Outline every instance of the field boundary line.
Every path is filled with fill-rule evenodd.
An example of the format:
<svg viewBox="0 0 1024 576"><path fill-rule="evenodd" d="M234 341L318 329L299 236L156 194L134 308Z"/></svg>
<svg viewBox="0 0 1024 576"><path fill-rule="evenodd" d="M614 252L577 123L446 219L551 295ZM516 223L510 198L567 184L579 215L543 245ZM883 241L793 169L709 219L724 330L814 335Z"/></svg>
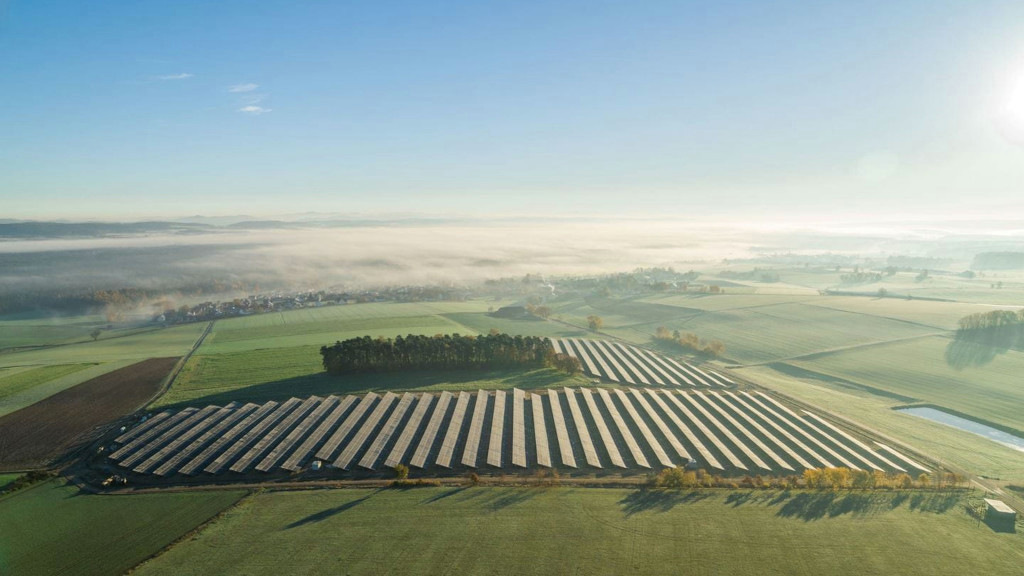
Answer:
<svg viewBox="0 0 1024 576"><path fill-rule="evenodd" d="M729 368L742 368L758 366L767 366L777 363L787 363L793 361L799 361L812 360L817 358L859 349L884 346L918 339L933 338L937 337L942 338L948 338L950 331L943 331L941 332L929 333L881 341L877 341L832 348L794 356L774 359L765 361L745 364L734 364L729 366Z"/></svg>
<svg viewBox="0 0 1024 576"><path fill-rule="evenodd" d="M214 320L209 322L204 330L194 343L192 347L178 362L174 367L156 394L147 402L142 406L143 408L151 406L154 402L166 394L187 363L204 342L207 336L211 333L216 321Z"/></svg>

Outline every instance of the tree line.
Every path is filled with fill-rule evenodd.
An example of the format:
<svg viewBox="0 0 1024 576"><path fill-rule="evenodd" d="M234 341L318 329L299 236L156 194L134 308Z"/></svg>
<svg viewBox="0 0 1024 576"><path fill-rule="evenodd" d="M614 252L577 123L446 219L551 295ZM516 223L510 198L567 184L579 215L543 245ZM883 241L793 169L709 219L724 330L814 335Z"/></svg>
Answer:
<svg viewBox="0 0 1024 576"><path fill-rule="evenodd" d="M556 352L548 338L529 336L513 336L503 333L473 336L451 334L398 336L394 339L365 336L350 339L320 348L324 369L331 374L412 370L433 370L553 367L568 373L580 372L579 360Z"/></svg>
<svg viewBox="0 0 1024 576"><path fill-rule="evenodd" d="M1024 309L1018 311L1002 310L971 314L962 318L958 321L959 332L967 332L979 330L993 329L1017 326L1024 324Z"/></svg>
<svg viewBox="0 0 1024 576"><path fill-rule="evenodd" d="M678 330L672 331L663 326L659 326L656 330L654 337L656 341L674 344L687 351L702 353L717 357L725 353L725 345L720 340L714 339L709 341L699 337L695 334L691 333L683 333Z"/></svg>

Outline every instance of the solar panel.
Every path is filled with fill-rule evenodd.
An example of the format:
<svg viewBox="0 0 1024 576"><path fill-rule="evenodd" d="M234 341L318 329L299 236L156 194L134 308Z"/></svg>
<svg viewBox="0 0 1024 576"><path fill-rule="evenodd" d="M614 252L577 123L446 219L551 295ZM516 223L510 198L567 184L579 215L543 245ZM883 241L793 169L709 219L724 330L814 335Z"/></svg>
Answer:
<svg viewBox="0 0 1024 576"><path fill-rule="evenodd" d="M331 466L345 470L350 468L351 464L359 450L363 447L387 411L398 397L390 392L386 392L371 413L358 429L356 433L348 443Z"/></svg>
<svg viewBox="0 0 1024 576"><path fill-rule="evenodd" d="M734 434L700 402L696 399L703 397L696 393L690 394L681 394L680 397L692 407L705 417L705 419L733 444L733 445L742 452L757 466L767 470L772 470L769 466L741 440Z"/></svg>
<svg viewBox="0 0 1024 576"><path fill-rule="evenodd" d="M887 451L899 459L911 466L911 467L924 472L930 472L930 470L919 463L909 458L892 448L884 444L875 441L875 444Z"/></svg>
<svg viewBox="0 0 1024 576"><path fill-rule="evenodd" d="M393 468L400 464L414 436L418 430L423 418L430 406L433 398L431 394L427 393L423 393L418 399L409 420L403 429L385 462L386 467Z"/></svg>
<svg viewBox="0 0 1024 576"><path fill-rule="evenodd" d="M232 444L210 464L206 466L205 471L214 474L218 474L225 470L238 456L245 453L253 443L257 442L271 427L284 418L302 402L296 398L290 398L279 406L260 421L244 435Z"/></svg>
<svg viewBox="0 0 1024 576"><path fill-rule="evenodd" d="M320 424L285 461L281 468L294 472L300 470L305 460L309 457L326 435L337 423L348 410L356 401L356 396L344 396L334 407L325 419Z"/></svg>
<svg viewBox="0 0 1024 576"><path fill-rule="evenodd" d="M677 384L681 382L690 386L694 386L698 385L693 381L689 375L679 370L664 357L641 348L636 348L637 353L648 360L652 366L660 371L671 381Z"/></svg>
<svg viewBox="0 0 1024 576"><path fill-rule="evenodd" d="M773 419L755 407L753 403L749 402L742 396L736 395L729 391L724 392L732 399L736 406L741 407L753 415L765 422L779 434L780 434L792 444L796 446L813 459L818 460L818 465L812 464L801 458L796 454L791 454L800 464L808 468L812 468L820 466L826 467L833 467L833 464L823 457L812 448L808 446L792 434Z"/></svg>
<svg viewBox="0 0 1024 576"><path fill-rule="evenodd" d="M151 427L142 434L137 436L117 450L108 457L114 460L119 460L127 456L156 437L172 427L198 410L194 408L187 408L177 413L169 415L154 426Z"/></svg>
<svg viewBox="0 0 1024 576"><path fill-rule="evenodd" d="M232 442L250 429L253 425L279 406L278 402L270 401L250 412L227 431L217 438L214 442L181 468L180 472L187 475L194 475L214 457L227 447Z"/></svg>
<svg viewBox="0 0 1024 576"><path fill-rule="evenodd" d="M420 468L424 468L426 464L426 460L434 443L453 396L450 392L445 391L438 397L438 401L432 413L423 435L410 462L411 465Z"/></svg>
<svg viewBox="0 0 1024 576"><path fill-rule="evenodd" d="M166 459L170 455L163 450L170 444L181 446L177 442L182 435L188 436L185 441L190 438L189 431L218 410L218 406L207 406L195 412L158 436L152 439L129 456L121 461L120 465L126 468L131 468L136 472L142 473Z"/></svg>
<svg viewBox="0 0 1024 576"><path fill-rule="evenodd" d="M581 387L580 392L584 399L594 421L606 450L613 465L623 468L627 467L618 450L618 449L601 413L590 391Z"/></svg>
<svg viewBox="0 0 1024 576"><path fill-rule="evenodd" d="M135 473L151 473L164 462L178 454L179 450L194 438L226 416L232 410L211 406L202 418L196 420L179 436L134 468ZM201 411L196 415L205 413Z"/></svg>
<svg viewBox="0 0 1024 576"><path fill-rule="evenodd" d="M810 416L819 422L832 430L844 438L853 445L860 448L873 457L877 458L885 464L898 471L905 472L906 470L900 466L892 462L876 452L866 445L841 429L828 422L816 415L804 409L804 413ZM861 459L867 461L866 457Z"/></svg>
<svg viewBox="0 0 1024 576"><path fill-rule="evenodd" d="M512 465L526 468L527 465L526 450L525 401L525 395L523 391L519 389L513 389L513 414L512 437Z"/></svg>
<svg viewBox="0 0 1024 576"><path fill-rule="evenodd" d="M591 358L597 363L601 370L601 374L606 378L615 382L620 382L619 377L615 374L597 351L590 341L585 339L574 339L575 343L581 344Z"/></svg>
<svg viewBox="0 0 1024 576"><path fill-rule="evenodd" d="M114 439L117 444L123 444L133 439L139 435L147 431L162 421L170 416L174 412L168 411L164 411L149 418L144 422L139 423L121 435Z"/></svg>
<svg viewBox="0 0 1024 576"><path fill-rule="evenodd" d="M568 354L578 358L583 362L586 372L597 377L603 376L600 371L594 363L590 356L574 339L567 338L562 340L563 345L565 346Z"/></svg>
<svg viewBox="0 0 1024 576"><path fill-rule="evenodd" d="M734 467L745 470L747 469L746 465L732 452L704 422L693 414L678 398L684 394L674 394L666 390L665 395L676 408L680 410L687 419L719 450Z"/></svg>
<svg viewBox="0 0 1024 576"><path fill-rule="evenodd" d="M132 443L145 439L134 448L130 454L124 455L119 464L126 468L131 468L138 464L146 457L175 438L188 428L191 424L206 417L215 407L209 406L201 410L191 408L183 411L179 418L172 417L166 421L170 425L159 430L155 429L152 437L146 438L146 435L141 436Z"/></svg>
<svg viewBox="0 0 1024 576"><path fill-rule="evenodd" d="M562 464L569 467L575 468L577 467L559 398L557 390L548 390L553 423L556 431L556 437L559 447ZM585 429L583 433L589 443L589 435ZM567 394L571 394L571 391L567 389Z"/></svg>
<svg viewBox="0 0 1024 576"><path fill-rule="evenodd" d="M467 408L471 398L470 394L464 391L459 393L458 399L438 456L436 463L443 467L450 468L455 448L462 426Z"/></svg>
<svg viewBox="0 0 1024 576"><path fill-rule="evenodd" d="M469 467L476 467L477 457L483 429L483 423L488 402L488 393L484 390L478 390L476 397L476 401L469 431L467 435L465 447L463 453L462 464Z"/></svg>
<svg viewBox="0 0 1024 576"><path fill-rule="evenodd" d="M668 456L646 423L630 401L625 392L617 389L615 392L626 411L662 466L673 468L674 464Z"/></svg>
<svg viewBox="0 0 1024 576"><path fill-rule="evenodd" d="M605 405L616 427L626 444L629 451L638 465L645 468L651 468L645 456L618 410L613 401L608 391L603 389L598 389L598 393Z"/></svg>
<svg viewBox="0 0 1024 576"><path fill-rule="evenodd" d="M495 392L494 407L492 412L491 431L489 442L487 461L488 465L501 468L502 463L502 442L504 425L505 409L505 399L506 395L504 391L499 390Z"/></svg>
<svg viewBox="0 0 1024 576"><path fill-rule="evenodd" d="M321 460L328 461L332 460L334 454L352 430L380 397L376 393L370 392L363 396L363 397L351 412L347 415L342 423L332 434L327 441L316 453L316 458Z"/></svg>
<svg viewBox="0 0 1024 576"><path fill-rule="evenodd" d="M551 467L552 465L544 414L543 401L543 396L539 394L531 394L530 399L533 417L534 433L537 455L537 462L539 466Z"/></svg>
<svg viewBox="0 0 1024 576"><path fill-rule="evenodd" d="M619 363L617 356L613 354L608 346L603 341L595 340L590 342L596 352L602 354L607 362L613 368L623 381L630 384L635 384L639 383L635 380L631 371L626 370L623 365Z"/></svg>
<svg viewBox="0 0 1024 576"><path fill-rule="evenodd" d="M743 423L735 418L725 409L713 400L718 399L712 391L705 394L695 395L693 396L698 397L710 408L712 412L716 413L723 418L751 442L777 464L784 469L794 471L793 467L785 460L781 457L759 437L746 428Z"/></svg>
<svg viewBox="0 0 1024 576"><path fill-rule="evenodd" d="M665 402L661 396L655 390L649 389L644 390L656 404L660 407L663 412L697 450L700 455L711 467L719 469L725 469L717 459L696 435Z"/></svg>
<svg viewBox="0 0 1024 576"><path fill-rule="evenodd" d="M681 443L677 440L676 436L639 390L634 388L629 391L641 408L655 424L665 438L680 457L687 461L692 459Z"/></svg>
<svg viewBox="0 0 1024 576"><path fill-rule="evenodd" d="M409 393L405 393L402 397L395 409L388 418L380 432L371 444L366 453L360 461L359 465L364 468L373 470L387 443L398 427L412 403L415 397Z"/></svg>
<svg viewBox="0 0 1024 576"><path fill-rule="evenodd" d="M609 342L609 345L616 348L627 358L629 363L635 372L641 375L641 381L646 384L654 383L660 385L664 385L665 383L658 373L650 367L648 363L637 355L632 346L627 346L617 342Z"/></svg>
<svg viewBox="0 0 1024 576"><path fill-rule="evenodd" d="M784 406L776 402L769 397L763 395L763 398L774 403L782 413L777 412L770 406L764 403L756 396L743 392L745 396L772 416L779 422L785 423L790 429L806 439L814 446L828 454L844 465L852 469L861 469L810 433L801 426L799 417Z"/></svg>
<svg viewBox="0 0 1024 576"><path fill-rule="evenodd" d="M258 405L249 403L236 409L225 408L226 416L215 425L193 441L190 445L180 451L173 457L155 470L155 475L164 476L177 471L182 464L187 462L206 446L215 440L225 430L258 408Z"/></svg>
<svg viewBox="0 0 1024 576"><path fill-rule="evenodd" d="M229 468L232 471L241 473L249 470L270 449L319 403L324 399L314 396L303 401L277 424L258 439L250 449Z"/></svg>
<svg viewBox="0 0 1024 576"><path fill-rule="evenodd" d="M273 469L296 443L306 436L315 425L332 409L337 405L339 398L335 396L331 396L318 403L310 413L300 421L290 433L266 456L256 465L256 471L267 472Z"/></svg>
<svg viewBox="0 0 1024 576"><path fill-rule="evenodd" d="M590 466L598 468L602 468L592 437L586 424L585 418L581 409L574 390L566 387L564 390L565 397L584 453L585 459ZM553 407L557 400L557 396L552 396L552 403Z"/></svg>

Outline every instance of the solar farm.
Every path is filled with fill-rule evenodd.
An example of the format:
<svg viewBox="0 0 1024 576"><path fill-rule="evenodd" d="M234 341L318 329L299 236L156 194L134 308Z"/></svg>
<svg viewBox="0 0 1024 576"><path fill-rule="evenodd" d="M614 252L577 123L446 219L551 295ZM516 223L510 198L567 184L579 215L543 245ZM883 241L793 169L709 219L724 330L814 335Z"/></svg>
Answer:
<svg viewBox="0 0 1024 576"><path fill-rule="evenodd" d="M619 383L650 386L706 386L710 387L734 385L732 381L719 374L637 347L612 341L571 338L552 339L555 351L579 358L585 372L589 375Z"/></svg>
<svg viewBox="0 0 1024 576"><path fill-rule="evenodd" d="M565 389L529 393L519 389L452 393L395 393L299 398L261 404L231 404L162 412L117 437L110 458L123 470L156 477L291 473L322 464L328 472L365 477L401 464L438 476L470 470L514 472L543 467L626 473L688 465L723 474L794 474L808 468L844 466L853 469L919 473L929 468L889 446L865 439L813 412L792 407L763 392L723 390L695 391L663 388Z"/></svg>

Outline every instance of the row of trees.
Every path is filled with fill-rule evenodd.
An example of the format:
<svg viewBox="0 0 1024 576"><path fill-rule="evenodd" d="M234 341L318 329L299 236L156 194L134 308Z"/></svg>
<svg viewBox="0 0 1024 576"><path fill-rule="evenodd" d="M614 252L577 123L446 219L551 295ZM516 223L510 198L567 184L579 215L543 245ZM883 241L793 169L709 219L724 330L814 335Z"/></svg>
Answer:
<svg viewBox="0 0 1024 576"><path fill-rule="evenodd" d="M553 366L566 371L579 371L579 361L574 363L556 353L548 338L493 334L477 336L450 334L430 336L418 335L399 336L393 339L366 336L337 342L333 345L321 347L324 370L331 374L412 370L486 369L510 367L538 367Z"/></svg>
<svg viewBox="0 0 1024 576"><path fill-rule="evenodd" d="M779 477L746 476L738 480L709 475L703 469L691 470L678 467L664 469L649 480L653 487L673 489L707 487L791 489L798 488L829 490L909 489L914 488L929 488L940 489L965 487L967 480L962 476L948 472L936 472L932 474L921 474L916 479L906 473L888 473L878 470L854 470L844 467L806 469L800 477L795 475Z"/></svg>
<svg viewBox="0 0 1024 576"><path fill-rule="evenodd" d="M663 326L659 326L656 330L654 337L656 341L677 345L687 351L702 353L717 357L723 355L725 351L725 345L720 340L714 339L709 341L699 337L695 334L691 333L683 333L678 330L672 331Z"/></svg>
<svg viewBox="0 0 1024 576"><path fill-rule="evenodd" d="M996 310L988 312L971 314L962 318L958 321L959 331L966 332L980 330L1003 328L1017 326L1024 324L1024 309L1018 311L1002 310Z"/></svg>

